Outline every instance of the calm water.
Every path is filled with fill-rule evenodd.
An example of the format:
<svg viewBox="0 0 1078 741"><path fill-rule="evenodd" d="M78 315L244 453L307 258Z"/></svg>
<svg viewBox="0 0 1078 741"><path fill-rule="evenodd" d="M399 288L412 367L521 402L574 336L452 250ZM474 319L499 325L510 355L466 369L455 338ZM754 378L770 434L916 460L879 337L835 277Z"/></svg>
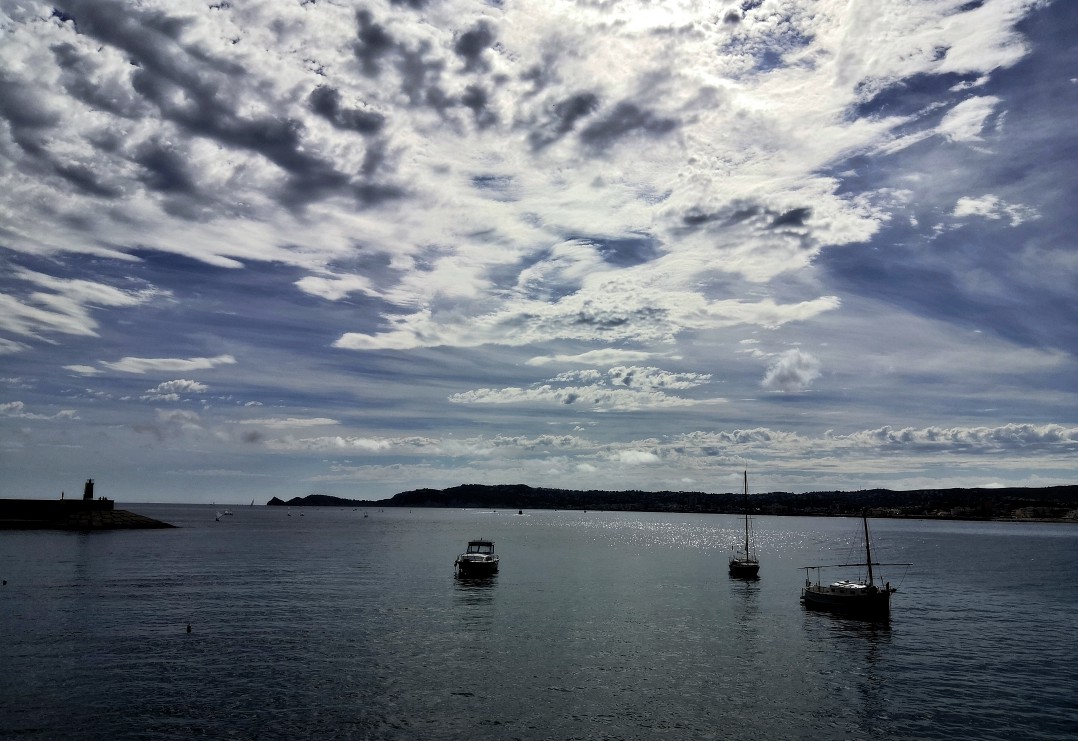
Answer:
<svg viewBox="0 0 1078 741"><path fill-rule="evenodd" d="M210 738L533 739L1058 739L1078 737L1078 526L874 520L872 532L882 560L915 563L884 575L899 586L889 627L802 610L798 600L803 564L842 562L859 541L857 520L761 517L756 522L763 577L756 582L731 581L724 569L741 524L734 516L503 511L303 509L240 507L217 523L208 506L120 505L184 527L170 531L76 533L0 532L0 719L0 737L25 739ZM451 565L468 538L494 538L502 558L501 573L489 582L459 582Z"/></svg>

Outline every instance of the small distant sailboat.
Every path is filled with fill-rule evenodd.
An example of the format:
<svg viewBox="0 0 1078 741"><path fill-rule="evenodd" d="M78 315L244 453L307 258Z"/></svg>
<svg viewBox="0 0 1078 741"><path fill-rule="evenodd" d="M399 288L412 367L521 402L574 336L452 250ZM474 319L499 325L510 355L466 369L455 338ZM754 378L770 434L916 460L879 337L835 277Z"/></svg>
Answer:
<svg viewBox="0 0 1078 741"><path fill-rule="evenodd" d="M737 578L757 578L760 566L756 553L752 528L749 513L747 475L747 469L744 473L744 519L745 537L743 550L734 552L729 561L729 576Z"/></svg>

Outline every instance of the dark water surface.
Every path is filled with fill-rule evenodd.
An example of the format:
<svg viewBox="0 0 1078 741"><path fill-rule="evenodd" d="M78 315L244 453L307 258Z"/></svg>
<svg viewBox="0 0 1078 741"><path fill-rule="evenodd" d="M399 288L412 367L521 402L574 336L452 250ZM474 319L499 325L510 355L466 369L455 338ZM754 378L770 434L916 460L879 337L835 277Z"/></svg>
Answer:
<svg viewBox="0 0 1078 741"><path fill-rule="evenodd" d="M889 626L804 611L798 601L803 564L843 562L859 541L857 520L761 517L755 522L762 568L759 582L731 581L725 563L742 524L734 516L534 511L291 509L240 506L218 523L207 505L118 505L183 527L177 530L91 533L0 532L0 679L0 737L26 739L284 738L457 739L1075 739L1078 731L1078 526L874 520L873 535L881 560L915 563L884 575L899 586ZM468 538L494 538L502 558L501 574L486 582L458 582L451 565Z"/></svg>

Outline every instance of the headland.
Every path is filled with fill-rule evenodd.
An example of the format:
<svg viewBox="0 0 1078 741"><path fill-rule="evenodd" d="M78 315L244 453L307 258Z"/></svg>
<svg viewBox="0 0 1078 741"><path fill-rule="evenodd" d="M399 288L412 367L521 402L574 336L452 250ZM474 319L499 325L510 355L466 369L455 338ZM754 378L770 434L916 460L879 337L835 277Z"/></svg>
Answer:
<svg viewBox="0 0 1078 741"><path fill-rule="evenodd" d="M772 492L751 494L749 508L752 514L802 516L858 516L867 512L871 517L888 518L1078 522L1078 484L1038 488L984 488L895 491L884 489L849 491L821 491L804 493ZM541 509L699 513L743 513L744 496L738 492L714 493L686 491L625 491L569 490L533 487L526 485L479 485L471 484L442 489L421 489L399 493L386 500L353 500L322 494L314 494L283 501L275 496L268 505L302 506L521 509Z"/></svg>

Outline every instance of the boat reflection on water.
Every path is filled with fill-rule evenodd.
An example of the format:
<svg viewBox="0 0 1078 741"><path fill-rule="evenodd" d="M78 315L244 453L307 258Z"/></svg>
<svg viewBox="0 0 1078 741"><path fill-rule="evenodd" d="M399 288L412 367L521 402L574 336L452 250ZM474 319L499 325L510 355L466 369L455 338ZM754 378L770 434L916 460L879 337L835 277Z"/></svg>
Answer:
<svg viewBox="0 0 1078 741"><path fill-rule="evenodd" d="M494 575L481 577L461 575L457 574L453 579L454 583L455 601L460 606L470 608L477 607L488 607L492 605L498 578ZM478 624L489 624L492 618L491 614L486 611L474 612L468 611L468 622L474 627Z"/></svg>

